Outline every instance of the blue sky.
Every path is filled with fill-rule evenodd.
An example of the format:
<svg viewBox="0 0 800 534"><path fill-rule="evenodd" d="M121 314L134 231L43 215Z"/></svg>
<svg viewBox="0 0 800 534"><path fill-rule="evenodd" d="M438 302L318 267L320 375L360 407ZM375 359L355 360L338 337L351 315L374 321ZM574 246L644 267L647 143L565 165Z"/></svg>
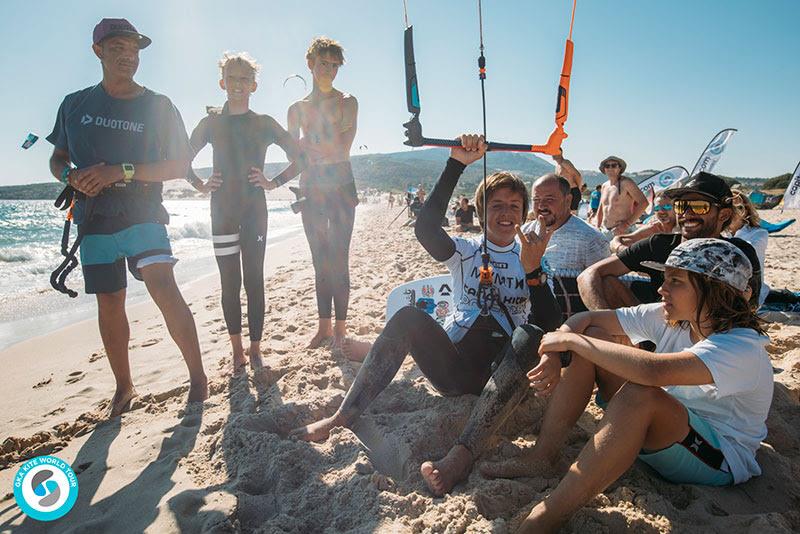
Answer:
<svg viewBox="0 0 800 534"><path fill-rule="evenodd" d="M293 72L308 77L303 54L312 36L325 34L340 40L346 48L347 64L341 69L336 85L360 100L359 131L353 153L403 151L402 123L406 121L402 53L403 0L275 1L106 1L59 2L49 1L15 2L0 19L5 48L0 58L2 117L0 152L4 165L0 185L46 181L50 146L43 138L28 152L19 148L28 131L47 136L63 95L98 82L101 76L99 64L90 49L92 28L101 17L126 17L154 41L142 54L137 81L172 98L190 131L203 116L206 104L222 104L216 61L224 50L247 50L263 64L259 89L251 102L254 110L272 115L285 125L286 107L303 94L299 83L282 81ZM739 128L716 171L733 176L770 176L792 171L800 158L800 114L797 21L800 16L800 0L674 0L667 2L632 0L579 0L574 32L575 58L565 152L579 168L595 168L598 161L612 152L625 158L631 171L680 164L690 168L709 139L720 129ZM500 141L543 143L553 126L553 106L572 0L484 0L484 34L488 67L487 96L489 138ZM425 133L442 138L480 129L480 89L475 66L478 42L477 7L473 0L408 0L410 22L414 24ZM196 159L196 167L210 164L210 148ZM279 150L270 150L268 160L284 159Z"/></svg>

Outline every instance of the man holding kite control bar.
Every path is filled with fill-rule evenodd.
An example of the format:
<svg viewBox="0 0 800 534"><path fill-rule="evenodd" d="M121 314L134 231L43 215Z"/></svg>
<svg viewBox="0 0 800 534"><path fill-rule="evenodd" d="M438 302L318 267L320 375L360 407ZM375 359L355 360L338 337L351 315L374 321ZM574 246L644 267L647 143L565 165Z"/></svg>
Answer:
<svg viewBox="0 0 800 534"><path fill-rule="evenodd" d="M446 396L480 395L461 434L444 459L424 462L420 467L423 478L434 495L442 496L468 476L475 460L487 445L488 441L525 395L529 381L535 381L537 394L548 395L559 381L562 366L570 364L566 355L536 353L543 332L556 329L561 323L557 304L542 272L540 262L550 237L542 216L539 232L523 234L520 228L527 210L529 198L525 184L511 173L501 171L490 176L476 190L476 205L480 223L486 227L486 246L497 282L491 284L491 303L484 311L479 302L483 284L480 278L484 237L465 238L448 236L440 224L458 180L466 167L483 156L487 147L481 135L462 135L460 141L464 147L451 148L451 157L420 214L415 233L420 243L433 258L443 263L453 276L454 311L447 317L444 328L423 310L410 306L401 309L391 317L369 351L342 403L334 415L294 430L292 435L305 441L325 440L335 426L352 427L361 415L391 382L409 353L433 387Z"/></svg>

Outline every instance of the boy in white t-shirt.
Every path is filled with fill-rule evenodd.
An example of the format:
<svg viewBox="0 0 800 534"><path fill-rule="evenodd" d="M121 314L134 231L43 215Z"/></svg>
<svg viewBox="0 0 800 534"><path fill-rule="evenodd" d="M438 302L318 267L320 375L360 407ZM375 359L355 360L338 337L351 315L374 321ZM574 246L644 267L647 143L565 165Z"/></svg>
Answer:
<svg viewBox="0 0 800 534"><path fill-rule="evenodd" d="M659 290L663 302L612 311L585 312L572 317L557 331L543 336L539 354L568 351L574 355L557 388L558 378L545 382L533 371L527 374L538 395L553 393L535 446L516 460L482 465L481 471L487 476L508 477L530 476L557 465L565 438L585 408L597 383L597 404L607 410L597 431L554 491L535 506L519 532L549 532L557 530L570 516L624 473L638 457L672 482L723 486L740 483L761 473L754 455L767 433L766 420L773 394L773 372L765 346L769 342L752 307L748 304L752 267L746 256L734 245L719 239L692 239L677 246L664 264L647 265L665 272L665 281ZM657 345L654 353L593 337L604 329L606 335L626 335L635 343L648 339Z"/></svg>

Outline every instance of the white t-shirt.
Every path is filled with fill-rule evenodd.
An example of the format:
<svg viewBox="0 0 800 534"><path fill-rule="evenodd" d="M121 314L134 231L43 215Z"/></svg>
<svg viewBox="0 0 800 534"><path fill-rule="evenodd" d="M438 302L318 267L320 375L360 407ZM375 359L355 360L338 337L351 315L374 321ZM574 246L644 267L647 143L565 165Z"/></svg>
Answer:
<svg viewBox="0 0 800 534"><path fill-rule="evenodd" d="M758 301L759 305L763 304L770 290L769 286L764 282L763 278L765 258L768 242L769 235L767 229L753 227L746 225L735 233L734 237L740 238L749 243L755 251L761 265L762 283Z"/></svg>
<svg viewBox="0 0 800 534"><path fill-rule="evenodd" d="M657 353L692 352L706 365L714 380L713 384L694 386L667 386L663 388L713 427L720 437L720 447L736 484L762 473L755 459L756 451L767 434L766 421L773 394L773 370L765 347L770 339L748 328L736 328L724 333L716 333L697 343L691 342L689 328L670 327L665 321L661 302L619 309L616 314L624 331L635 344L648 339L655 343Z"/></svg>
<svg viewBox="0 0 800 534"><path fill-rule="evenodd" d="M559 276L575 277L586 268L610 255L609 243L598 230L576 216L572 216L552 234L544 257L550 269L555 271ZM538 231L539 221L531 221L522 226L523 233Z"/></svg>
<svg viewBox="0 0 800 534"><path fill-rule="evenodd" d="M453 294L454 312L447 316L444 327L449 337L454 343L461 340L480 313L480 307L477 302L480 269L482 265L481 254L482 237L468 238L452 237L456 249L453 256L443 262L452 276L454 285ZM505 305L514 323L510 326L505 314L497 302L491 309L491 314L510 336L516 327L526 322L530 310L529 291L525 278L525 272L520 260L520 244L516 240L506 247L499 247L489 242L488 250L494 277L493 285L499 293L499 298Z"/></svg>

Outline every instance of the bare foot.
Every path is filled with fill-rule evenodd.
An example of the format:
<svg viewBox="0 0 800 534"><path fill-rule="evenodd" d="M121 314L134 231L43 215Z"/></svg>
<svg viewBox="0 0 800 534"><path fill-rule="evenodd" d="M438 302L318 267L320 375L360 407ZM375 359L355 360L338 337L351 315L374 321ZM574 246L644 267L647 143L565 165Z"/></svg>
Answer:
<svg viewBox="0 0 800 534"><path fill-rule="evenodd" d="M545 506L543 502L539 502L518 527L517 534L539 533L546 534L559 532L560 527L565 523L569 516L559 517L548 510L549 507Z"/></svg>
<svg viewBox="0 0 800 534"><path fill-rule="evenodd" d="M264 367L260 351L260 342L252 343L247 352L251 368L256 372L261 371Z"/></svg>
<svg viewBox="0 0 800 534"><path fill-rule="evenodd" d="M202 402L208 398L208 386L206 377L201 378L203 379L198 380L194 380L190 382L190 387L187 401L191 403L192 402Z"/></svg>
<svg viewBox="0 0 800 534"><path fill-rule="evenodd" d="M455 485L467 478L471 470L473 463L473 458L471 453L467 448L462 445L455 445L448 453L445 457L437 462L426 461L421 465L420 470L422 476L431 492L436 496L441 496L450 492Z"/></svg>
<svg viewBox="0 0 800 534"><path fill-rule="evenodd" d="M363 362L365 358L372 346L372 343L349 338L345 338L342 342L341 349L342 354L350 361L359 362Z"/></svg>
<svg viewBox="0 0 800 534"><path fill-rule="evenodd" d="M290 437L305 441L314 442L323 441L327 439L332 429L337 426L343 426L338 417L335 413L335 415L308 425L292 430L289 435Z"/></svg>
<svg viewBox="0 0 800 534"><path fill-rule="evenodd" d="M235 346L234 344L232 358L233 362L233 368L234 374L241 373L245 369L247 361L245 355L244 349L241 345Z"/></svg>
<svg viewBox="0 0 800 534"><path fill-rule="evenodd" d="M530 478L551 475L556 473L562 466L563 461L559 458L554 461L545 458L533 448L517 457L495 462L484 462L479 465L479 470L484 477L489 478Z"/></svg>
<svg viewBox="0 0 800 534"><path fill-rule="evenodd" d="M120 391L116 391L111 401L109 413L109 417L113 418L118 416L125 412L129 411L132 402L138 395L135 389L132 388Z"/></svg>
<svg viewBox="0 0 800 534"><path fill-rule="evenodd" d="M309 349L314 349L322 347L330 344L333 340L333 336L329 333L323 333L318 331L310 341L306 348Z"/></svg>

